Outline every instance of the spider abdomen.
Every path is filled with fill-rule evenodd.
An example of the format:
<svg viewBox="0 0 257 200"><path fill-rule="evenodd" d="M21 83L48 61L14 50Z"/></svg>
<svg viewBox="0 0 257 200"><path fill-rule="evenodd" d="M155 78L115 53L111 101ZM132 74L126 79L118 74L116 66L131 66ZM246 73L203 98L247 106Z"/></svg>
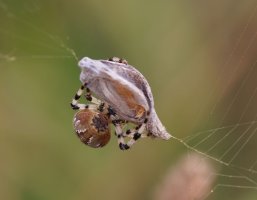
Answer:
<svg viewBox="0 0 257 200"><path fill-rule="evenodd" d="M76 113L74 117L73 124L75 131L78 136L83 143L91 147L96 148L102 147L106 145L109 141L111 136L110 133L109 120L107 116L101 113L97 112L87 109L80 111Z"/></svg>

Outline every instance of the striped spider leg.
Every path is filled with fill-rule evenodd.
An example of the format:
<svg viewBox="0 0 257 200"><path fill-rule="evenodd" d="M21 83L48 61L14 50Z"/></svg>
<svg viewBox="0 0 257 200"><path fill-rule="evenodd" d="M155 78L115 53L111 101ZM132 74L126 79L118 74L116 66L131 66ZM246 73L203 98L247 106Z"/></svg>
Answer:
<svg viewBox="0 0 257 200"><path fill-rule="evenodd" d="M85 82L85 84L81 86L75 95L70 105L73 110L80 110L89 109L100 112L106 114L109 118L113 117L112 118L118 121L119 120L118 117L111 107L105 103L92 96L91 92L89 88L87 88L87 84ZM78 101L81 97L82 96L85 89L86 89L86 91L85 98L93 104L82 104L78 103Z"/></svg>
<svg viewBox="0 0 257 200"><path fill-rule="evenodd" d="M127 65L128 65L128 64L127 60L126 60L122 58L114 57L112 57L107 60L109 61L116 62L117 63L121 63Z"/></svg>
<svg viewBox="0 0 257 200"><path fill-rule="evenodd" d="M146 137L148 136L144 134L143 134L146 129L147 118L145 118L144 122L133 129L129 129L125 132L123 132L124 125L124 121L122 120L118 120L112 117L112 122L115 128L116 135L118 139L118 144L120 149L123 150L127 150L131 148L139 138ZM131 138L126 142L125 143L125 138L127 137ZM126 121L125 123L127 123Z"/></svg>
<svg viewBox="0 0 257 200"><path fill-rule="evenodd" d="M70 105L73 110L82 110L86 109L99 110L101 112L103 111L104 107L104 103L92 96L90 90L85 86L88 84L85 84L81 86L75 95ZM85 89L86 87L86 92L85 96L87 100L93 103L94 104L79 104L78 101L81 97Z"/></svg>

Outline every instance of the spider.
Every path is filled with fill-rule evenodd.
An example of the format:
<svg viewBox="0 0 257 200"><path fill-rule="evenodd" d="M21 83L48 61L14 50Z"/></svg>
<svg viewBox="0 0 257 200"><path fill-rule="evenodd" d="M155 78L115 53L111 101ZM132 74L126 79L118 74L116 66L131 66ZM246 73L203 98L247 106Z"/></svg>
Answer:
<svg viewBox="0 0 257 200"><path fill-rule="evenodd" d="M119 148L122 150L126 150L130 148L138 139L142 137L146 137L148 135L143 135L144 130L145 131L149 113L146 114L142 123L141 123L133 129L128 129L124 134L123 130L124 126L129 122L121 118L111 106L107 103L96 98L92 95L87 83L84 83L77 92L72 101L71 104L72 109L76 110L80 110L74 117L74 128L77 134L80 138L82 142L92 147L101 147L107 144L110 138L110 129L109 124L112 123L115 128L115 133L118 139ZM120 63L127 65L128 64L126 60L114 57L108 60L108 61ZM84 91L86 91L85 98L92 104L79 104L78 101L82 96ZM125 137L130 137L129 141L125 143ZM101 124L95 122L101 118ZM102 136L99 130L100 127L102 130Z"/></svg>

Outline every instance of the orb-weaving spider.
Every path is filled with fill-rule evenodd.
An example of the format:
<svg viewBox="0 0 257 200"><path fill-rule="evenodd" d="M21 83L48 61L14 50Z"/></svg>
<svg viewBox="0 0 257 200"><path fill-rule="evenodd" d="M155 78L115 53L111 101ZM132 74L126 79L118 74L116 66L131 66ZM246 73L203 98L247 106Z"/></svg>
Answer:
<svg viewBox="0 0 257 200"><path fill-rule="evenodd" d="M115 128L115 133L118 139L119 148L122 150L126 150L130 148L138 139L142 137L148 136L142 133L145 131L149 113L147 111L141 124L139 124L133 129L129 129L125 132L123 131L124 127L128 122L120 117L112 107L105 102L93 97L90 90L87 86L86 82L77 92L72 101L71 105L72 109L77 110L81 110L74 116L74 127L77 134L80 138L82 142L92 147L101 147L107 144L109 140L110 136L110 128L109 124L113 124ZM81 97L84 91L86 91L85 98L92 104L79 104L78 101ZM120 63L127 65L127 61L116 57L112 57L108 61ZM126 136L131 139L126 142L125 140ZM141 110L139 110L138 114L142 115ZM102 137L100 132L102 131Z"/></svg>

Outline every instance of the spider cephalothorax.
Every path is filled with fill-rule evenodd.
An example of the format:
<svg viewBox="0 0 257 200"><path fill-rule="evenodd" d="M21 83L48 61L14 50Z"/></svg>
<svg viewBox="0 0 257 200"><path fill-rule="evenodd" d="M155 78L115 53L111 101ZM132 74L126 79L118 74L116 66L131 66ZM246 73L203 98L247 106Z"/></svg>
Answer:
<svg viewBox="0 0 257 200"><path fill-rule="evenodd" d="M115 57L108 60L94 60L86 57L80 60L79 65L81 69L80 79L83 84L75 96L71 104L72 108L81 110L90 109L95 112L99 112L107 116L109 120L115 127L116 134L118 138L119 146L122 149L129 149L140 137L145 136L141 134L146 130L146 136L159 137L163 139L168 139L171 137L160 121L155 111L154 106L153 98L150 87L143 75L133 67L128 64L126 60ZM86 90L85 98L93 103L88 105L78 103L78 100L81 96L85 88ZM124 131L124 122L129 122L136 125L135 129ZM99 99L99 100L91 95L91 90ZM127 142L125 142L126 137L132 138Z"/></svg>

